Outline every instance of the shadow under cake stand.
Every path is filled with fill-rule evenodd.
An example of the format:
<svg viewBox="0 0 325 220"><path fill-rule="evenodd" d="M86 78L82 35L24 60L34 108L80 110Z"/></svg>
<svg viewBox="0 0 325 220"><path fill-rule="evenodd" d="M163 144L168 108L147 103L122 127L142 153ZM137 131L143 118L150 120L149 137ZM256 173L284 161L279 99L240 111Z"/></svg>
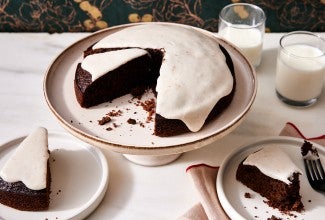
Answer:
<svg viewBox="0 0 325 220"><path fill-rule="evenodd" d="M46 101L51 111L65 129L76 137L94 146L104 149L109 149L121 153L129 160L140 165L151 166L155 166L167 164L177 159L182 153L203 147L223 137L235 129L242 121L249 110L255 98L257 89L256 74L254 69L243 55L236 47L212 33L201 29L191 27L194 31L199 31L215 39L215 41L225 47L233 61L235 69L236 86L234 96L230 105L217 117L205 125L200 131L193 133L192 132L171 137L158 137L153 134L153 123L138 123L134 125L128 124L127 121L130 117L138 122L142 122L146 120L147 114L137 102L129 95L118 98L109 103L104 103L100 105L86 109L81 108L75 97L74 88L74 75L77 64L83 60L83 51L90 46L104 37L117 31L136 25L147 25L143 24L132 24L117 26L99 31L89 36L78 41L67 48L54 60L48 69L44 79L44 93ZM118 117L113 117L114 129L108 129L109 125L100 126L97 121L110 112L119 110L122 112ZM142 98L142 100L147 100L153 97L153 94L147 93ZM164 23L165 25L184 26L179 24Z"/></svg>

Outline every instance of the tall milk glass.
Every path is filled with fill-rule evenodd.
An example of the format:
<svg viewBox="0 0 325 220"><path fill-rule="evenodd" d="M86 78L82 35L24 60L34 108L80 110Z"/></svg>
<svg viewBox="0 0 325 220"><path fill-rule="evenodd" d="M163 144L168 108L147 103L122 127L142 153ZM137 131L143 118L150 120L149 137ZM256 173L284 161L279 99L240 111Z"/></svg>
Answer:
<svg viewBox="0 0 325 220"><path fill-rule="evenodd" d="M266 19L264 11L259 7L255 5L246 3L236 3L225 6L221 11L219 15L219 19L218 34L225 39L232 43L240 49L244 55L252 65L256 67L260 65L261 59L264 31L265 33L265 21Z"/></svg>

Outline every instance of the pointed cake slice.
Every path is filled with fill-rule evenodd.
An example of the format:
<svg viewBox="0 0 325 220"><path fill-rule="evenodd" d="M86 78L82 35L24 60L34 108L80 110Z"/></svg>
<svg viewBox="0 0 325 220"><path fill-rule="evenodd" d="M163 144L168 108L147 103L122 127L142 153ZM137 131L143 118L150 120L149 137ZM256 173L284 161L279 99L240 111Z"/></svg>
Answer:
<svg viewBox="0 0 325 220"><path fill-rule="evenodd" d="M39 127L21 142L21 143L7 161L0 172L0 203L16 209L28 211L35 211L48 209L49 205L50 184L51 180L49 162L48 137L47 131L44 127Z"/></svg>
<svg viewBox="0 0 325 220"><path fill-rule="evenodd" d="M236 179L251 189L267 199L266 203L271 207L276 208L285 213L287 212L294 211L301 212L304 208L299 191L300 191L300 183L299 176L302 172L292 161L290 157L279 147L275 145L271 145L263 148L249 155L245 160L240 163L236 173Z"/></svg>

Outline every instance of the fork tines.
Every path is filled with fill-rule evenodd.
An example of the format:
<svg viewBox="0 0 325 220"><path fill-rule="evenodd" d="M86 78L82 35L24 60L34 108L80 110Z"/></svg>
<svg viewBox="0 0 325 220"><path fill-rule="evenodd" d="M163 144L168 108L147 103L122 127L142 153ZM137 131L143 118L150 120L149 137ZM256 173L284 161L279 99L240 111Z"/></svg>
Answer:
<svg viewBox="0 0 325 220"><path fill-rule="evenodd" d="M313 181L318 181L325 180L325 173L322 165L320 159L314 160L310 160L304 159L305 165L308 168L309 172L307 172L307 177L310 178L312 178ZM309 177L308 176L309 174Z"/></svg>
<svg viewBox="0 0 325 220"><path fill-rule="evenodd" d="M305 168L307 177L309 182L312 187L313 188L318 191L325 191L325 174L323 166L322 166L320 158L316 148L309 142L305 140L304 143L301 148L301 151L304 161Z"/></svg>

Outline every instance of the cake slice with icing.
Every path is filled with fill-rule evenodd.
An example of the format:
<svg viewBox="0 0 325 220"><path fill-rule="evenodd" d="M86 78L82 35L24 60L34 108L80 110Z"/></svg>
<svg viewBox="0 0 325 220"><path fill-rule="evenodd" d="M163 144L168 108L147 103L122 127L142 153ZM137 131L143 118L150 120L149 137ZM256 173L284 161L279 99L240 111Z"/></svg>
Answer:
<svg viewBox="0 0 325 220"><path fill-rule="evenodd" d="M6 162L0 172L0 202L3 204L19 210L31 211L46 210L49 206L50 180L49 154L48 147L48 134L46 128L40 127L24 139Z"/></svg>
<svg viewBox="0 0 325 220"><path fill-rule="evenodd" d="M251 154L243 161L239 165L236 174L236 179L254 191L258 193L267 199L266 203L270 206L278 209L283 212L297 211L299 212L303 210L304 206L301 200L300 189L300 183L299 176L302 172L292 161L290 157L279 147L275 145L270 145L259 150Z"/></svg>

